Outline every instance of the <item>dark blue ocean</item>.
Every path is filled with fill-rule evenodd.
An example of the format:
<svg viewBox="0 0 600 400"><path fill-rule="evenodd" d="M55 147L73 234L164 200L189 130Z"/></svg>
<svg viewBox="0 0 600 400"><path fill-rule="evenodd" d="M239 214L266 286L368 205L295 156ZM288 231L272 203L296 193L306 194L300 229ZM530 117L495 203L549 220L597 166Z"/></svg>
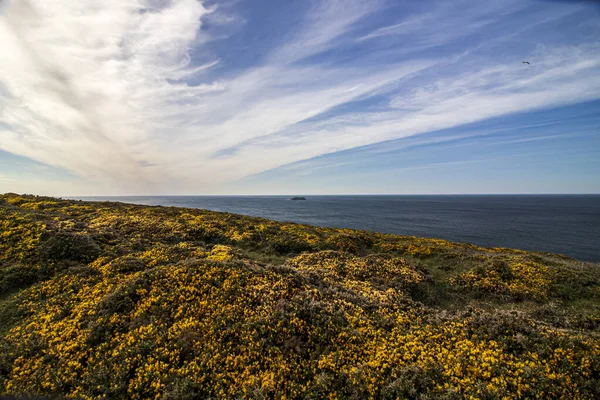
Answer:
<svg viewBox="0 0 600 400"><path fill-rule="evenodd" d="M580 260L600 262L600 195L387 195L383 196L307 196L307 201L291 201L289 196L146 196L124 197L80 197L84 200L106 200L140 204L198 208L262 217L282 221L289 221L329 227L343 227L414 236L441 238L452 241L467 242L483 246L504 247L564 254Z"/></svg>

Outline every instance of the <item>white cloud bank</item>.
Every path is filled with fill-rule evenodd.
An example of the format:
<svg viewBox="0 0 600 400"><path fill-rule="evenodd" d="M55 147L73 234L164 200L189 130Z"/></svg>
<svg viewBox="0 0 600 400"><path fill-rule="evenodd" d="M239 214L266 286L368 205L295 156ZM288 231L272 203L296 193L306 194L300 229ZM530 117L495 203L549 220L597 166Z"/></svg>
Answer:
<svg viewBox="0 0 600 400"><path fill-rule="evenodd" d="M317 2L300 26L260 64L232 76L213 78L222 61L208 58L204 65L192 65L189 52L201 53L210 37L199 33L205 19L220 12L196 0L56 0L4 0L0 15L0 149L64 169L91 182L82 192L111 193L210 193L226 182L285 164L330 152L417 134L510 113L600 98L600 48L592 42L541 49L527 55L532 68L521 66L521 54L501 61L496 58L474 58L464 49L451 56L405 57L402 61L330 63L296 62L335 47L401 36L404 44L386 52L412 54L425 48L459 40L524 7L522 2L466 1L461 13L446 15L444 1L431 10L351 39L358 22L385 8L385 2L328 0ZM384 94L389 95L389 106L380 112L348 112L328 118L310 119L351 101ZM560 8L565 17L578 10L576 6ZM379 56L375 50L364 59ZM219 18L237 24L238 19Z"/></svg>

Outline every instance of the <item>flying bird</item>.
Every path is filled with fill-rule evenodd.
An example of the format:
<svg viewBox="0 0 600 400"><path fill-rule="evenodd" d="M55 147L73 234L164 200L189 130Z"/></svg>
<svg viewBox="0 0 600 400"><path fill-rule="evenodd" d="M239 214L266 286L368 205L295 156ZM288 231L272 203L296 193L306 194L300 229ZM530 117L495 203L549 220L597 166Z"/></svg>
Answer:
<svg viewBox="0 0 600 400"><path fill-rule="evenodd" d="M530 62L526 61L522 61L523 64L527 64L530 65Z"/></svg>

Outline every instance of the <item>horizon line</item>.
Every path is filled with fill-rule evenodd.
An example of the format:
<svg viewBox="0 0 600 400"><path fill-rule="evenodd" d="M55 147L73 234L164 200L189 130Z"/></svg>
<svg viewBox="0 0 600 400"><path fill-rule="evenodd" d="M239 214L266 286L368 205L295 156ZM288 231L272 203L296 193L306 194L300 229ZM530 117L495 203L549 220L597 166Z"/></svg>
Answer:
<svg viewBox="0 0 600 400"><path fill-rule="evenodd" d="M129 194L107 195L96 194L94 195L57 195L53 196L49 195L47 197L72 198L113 197L205 197L257 197L280 196L313 196L317 197L328 196L567 196L571 196L600 195L600 193L338 193L334 194L320 193L316 194L286 193L281 194L275 193L273 194Z"/></svg>

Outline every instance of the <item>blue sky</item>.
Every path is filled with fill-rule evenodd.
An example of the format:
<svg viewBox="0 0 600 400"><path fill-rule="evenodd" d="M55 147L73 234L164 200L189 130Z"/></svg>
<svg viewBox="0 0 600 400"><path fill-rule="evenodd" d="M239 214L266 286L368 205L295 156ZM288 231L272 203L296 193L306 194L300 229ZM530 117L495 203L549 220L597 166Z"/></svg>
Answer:
<svg viewBox="0 0 600 400"><path fill-rule="evenodd" d="M600 4L591 1L509 0L488 1L310 0L235 0L227 1L165 0L108 0L100 6L93 0L64 0L50 6L40 0L12 0L0 7L0 54L10 54L0 64L0 192L10 191L59 195L114 194L443 193L600 193Z"/></svg>

